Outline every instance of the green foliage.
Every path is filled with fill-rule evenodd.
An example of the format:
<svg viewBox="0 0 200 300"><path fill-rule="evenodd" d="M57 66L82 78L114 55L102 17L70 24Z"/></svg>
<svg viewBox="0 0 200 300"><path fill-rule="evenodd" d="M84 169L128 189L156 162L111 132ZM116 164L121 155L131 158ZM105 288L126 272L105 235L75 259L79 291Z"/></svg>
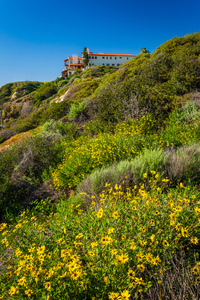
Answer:
<svg viewBox="0 0 200 300"><path fill-rule="evenodd" d="M144 46L140 51L140 53L150 53L149 50L147 50Z"/></svg>
<svg viewBox="0 0 200 300"><path fill-rule="evenodd" d="M83 62L85 67L88 66L89 60L88 56L87 49L88 48L84 47L83 54Z"/></svg>
<svg viewBox="0 0 200 300"><path fill-rule="evenodd" d="M42 174L44 169L48 169L51 167L55 167L60 160L61 159L62 145L59 141L59 135L58 137L43 133L38 135L32 136L22 141L11 148L3 152L0 152L0 205L1 219L6 217L6 214L18 214L19 210L22 206L23 203L28 196L42 181Z"/></svg>
<svg viewBox="0 0 200 300"><path fill-rule="evenodd" d="M57 93L57 88L54 82L48 82L46 83L45 83L38 89L34 95L33 99L34 103L38 106L40 105L42 101L48 98Z"/></svg>
<svg viewBox="0 0 200 300"><path fill-rule="evenodd" d="M72 124L68 122L61 122L63 121L56 122L55 120L52 120L48 121L43 125L42 132L53 136L64 136L68 141L70 140L74 140L78 135L78 128L76 124Z"/></svg>
<svg viewBox="0 0 200 300"><path fill-rule="evenodd" d="M82 73L81 77L82 79L90 77L93 78L100 78L107 74L111 74L116 72L116 68L108 66L105 66L100 65L96 66L93 66Z"/></svg>
<svg viewBox="0 0 200 300"><path fill-rule="evenodd" d="M52 103L42 114L41 122L43 123L47 121L52 119L57 120L67 115L69 111L70 105L70 104L67 100L57 103Z"/></svg>
<svg viewBox="0 0 200 300"><path fill-rule="evenodd" d="M13 84L11 83L9 83L5 85L0 88L0 102L1 104L9 98L7 97L10 97L12 93L12 86Z"/></svg>
<svg viewBox="0 0 200 300"><path fill-rule="evenodd" d="M141 122L123 123L119 124L116 129L116 132L113 136L109 133L99 134L94 137L86 137L82 136L71 144L69 148L67 146L62 162L53 174L54 184L58 187L64 187L75 188L84 179L85 175L89 174L96 168L101 168L102 166L111 164L116 161L134 158L145 146L149 147L148 131L145 136L146 128L139 125L145 122L142 117ZM148 122L150 123L151 117L147 115ZM152 125L154 122L152 119Z"/></svg>
<svg viewBox="0 0 200 300"><path fill-rule="evenodd" d="M76 118L82 113L85 111L86 107L86 101L82 101L81 103L77 104L72 104L69 112L68 117L71 121L72 120Z"/></svg>
<svg viewBox="0 0 200 300"><path fill-rule="evenodd" d="M31 93L40 87L42 83L41 82L33 81L24 81L26 82L21 82L9 83L5 85L0 88L0 105L7 101L11 99L10 97L15 93L16 95L16 97L20 98L21 97Z"/></svg>
<svg viewBox="0 0 200 300"><path fill-rule="evenodd" d="M123 120L123 115L124 105L123 101L124 97L128 97L129 92L127 87L124 83L123 85L120 84L113 83L108 85L98 93L95 100L93 100L93 107L91 105L89 108L89 112L91 115L95 112L91 109L97 107L97 111L95 117L95 118L100 124L101 128L104 128L104 131L113 131L117 123Z"/></svg>

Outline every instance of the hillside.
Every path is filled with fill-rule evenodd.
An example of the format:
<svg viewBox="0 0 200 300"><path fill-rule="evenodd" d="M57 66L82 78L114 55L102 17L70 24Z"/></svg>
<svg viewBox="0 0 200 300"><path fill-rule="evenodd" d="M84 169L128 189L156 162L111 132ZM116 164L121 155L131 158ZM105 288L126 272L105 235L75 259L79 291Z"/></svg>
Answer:
<svg viewBox="0 0 200 300"><path fill-rule="evenodd" d="M101 66L94 66L81 73L77 73L68 78L59 78L51 82L21 82L7 84L0 88L0 109L3 115L4 128L0 132L0 184L1 254L0 273L2 277L0 284L0 299L113 299L200 299L199 279L200 275L199 249L200 231L199 225L200 201L200 32L181 37L177 37L159 46L153 54L143 53L118 68Z"/></svg>

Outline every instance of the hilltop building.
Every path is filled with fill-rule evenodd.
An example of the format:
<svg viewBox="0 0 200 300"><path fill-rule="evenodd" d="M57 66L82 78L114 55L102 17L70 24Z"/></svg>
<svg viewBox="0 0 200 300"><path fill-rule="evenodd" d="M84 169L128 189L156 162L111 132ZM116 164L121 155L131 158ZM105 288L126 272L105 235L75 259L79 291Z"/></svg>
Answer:
<svg viewBox="0 0 200 300"><path fill-rule="evenodd" d="M75 70L82 71L84 67L83 61L83 57L77 57L79 56L75 54L71 57L68 57L68 58L64 60L65 68L62 72L62 75L63 77L68 76L72 74L74 74Z"/></svg>
<svg viewBox="0 0 200 300"><path fill-rule="evenodd" d="M95 65L100 65L117 67L135 57L137 55L125 54L113 54L97 53L93 53L88 50L90 49L87 49L88 56L89 62L87 67L85 68L91 67ZM68 76L72 74L77 70L79 71L83 71L84 70L83 57L78 57L75 53L72 57L68 57L68 59L64 60L65 65L65 69L62 72L62 76Z"/></svg>

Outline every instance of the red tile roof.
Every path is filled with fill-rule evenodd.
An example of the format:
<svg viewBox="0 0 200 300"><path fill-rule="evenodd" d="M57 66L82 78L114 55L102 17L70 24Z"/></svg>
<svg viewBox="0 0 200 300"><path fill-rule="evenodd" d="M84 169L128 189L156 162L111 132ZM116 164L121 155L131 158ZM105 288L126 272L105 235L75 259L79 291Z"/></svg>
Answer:
<svg viewBox="0 0 200 300"><path fill-rule="evenodd" d="M125 54L112 54L98 53L91 53L88 55L97 56L127 56L134 57L137 55Z"/></svg>

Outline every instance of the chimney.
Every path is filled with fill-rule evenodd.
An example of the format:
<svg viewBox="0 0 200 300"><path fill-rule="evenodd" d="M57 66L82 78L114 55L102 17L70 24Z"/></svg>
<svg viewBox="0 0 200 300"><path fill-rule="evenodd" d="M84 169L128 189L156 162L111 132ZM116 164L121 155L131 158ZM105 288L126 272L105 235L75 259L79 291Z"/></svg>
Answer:
<svg viewBox="0 0 200 300"><path fill-rule="evenodd" d="M73 54L73 64L78 64L78 55L77 54Z"/></svg>

